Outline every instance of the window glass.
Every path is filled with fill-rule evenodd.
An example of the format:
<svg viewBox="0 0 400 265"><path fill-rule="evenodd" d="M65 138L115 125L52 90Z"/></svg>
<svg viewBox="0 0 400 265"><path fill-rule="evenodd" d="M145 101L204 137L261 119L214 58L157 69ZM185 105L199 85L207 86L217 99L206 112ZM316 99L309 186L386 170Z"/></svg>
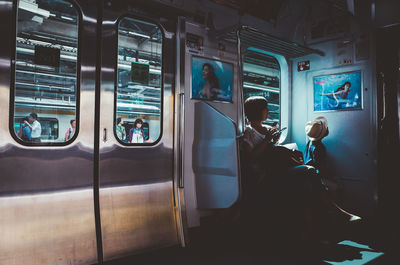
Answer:
<svg viewBox="0 0 400 265"><path fill-rule="evenodd" d="M118 57L117 72L118 70L116 101L115 130L115 134L120 141L127 144L142 144L151 143L157 141L160 136L161 129L162 63L162 33L157 25L130 18L122 18L119 24L118 33Z"/></svg>
<svg viewBox="0 0 400 265"><path fill-rule="evenodd" d="M79 17L76 9L70 2L59 0L18 0L17 18L16 49L14 93L14 132L24 142L36 144L45 144L62 143L71 139L76 130L78 71L77 55L78 49L78 23Z"/></svg>
<svg viewBox="0 0 400 265"><path fill-rule="evenodd" d="M268 106L269 110L268 119L263 123L270 125L277 124L275 125L280 126L281 120L281 101L280 97L281 91L281 71L280 66L275 57L249 50L244 54L243 63L243 83L244 97L245 101L248 97L255 96L264 96L268 101Z"/></svg>

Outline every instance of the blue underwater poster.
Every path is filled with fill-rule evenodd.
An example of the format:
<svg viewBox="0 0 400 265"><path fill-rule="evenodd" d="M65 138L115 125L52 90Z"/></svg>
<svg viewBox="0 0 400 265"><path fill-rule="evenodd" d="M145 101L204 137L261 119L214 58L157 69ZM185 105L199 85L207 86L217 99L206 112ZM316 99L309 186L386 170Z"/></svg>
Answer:
<svg viewBox="0 0 400 265"><path fill-rule="evenodd" d="M223 62L218 60L209 59L198 57L192 56L192 78L191 99L198 99L222 102L232 102L233 84L233 65L228 63Z"/></svg>
<svg viewBox="0 0 400 265"><path fill-rule="evenodd" d="M361 71L353 72L313 77L314 97L314 111L350 110L362 109L362 104Z"/></svg>

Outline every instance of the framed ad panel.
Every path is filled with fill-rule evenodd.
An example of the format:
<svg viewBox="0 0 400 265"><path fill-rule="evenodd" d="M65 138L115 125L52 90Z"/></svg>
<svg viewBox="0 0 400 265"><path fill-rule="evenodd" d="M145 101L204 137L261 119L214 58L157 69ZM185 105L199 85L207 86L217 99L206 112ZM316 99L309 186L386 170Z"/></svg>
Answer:
<svg viewBox="0 0 400 265"><path fill-rule="evenodd" d="M334 74L317 76L313 78L313 109L315 112L349 110L359 110L363 108L363 103L362 76L361 71L352 71L354 72L338 73Z"/></svg>
<svg viewBox="0 0 400 265"><path fill-rule="evenodd" d="M196 99L220 102L225 102L232 103L233 87L233 64L214 59L195 56L192 56L192 62L191 97L192 99Z"/></svg>

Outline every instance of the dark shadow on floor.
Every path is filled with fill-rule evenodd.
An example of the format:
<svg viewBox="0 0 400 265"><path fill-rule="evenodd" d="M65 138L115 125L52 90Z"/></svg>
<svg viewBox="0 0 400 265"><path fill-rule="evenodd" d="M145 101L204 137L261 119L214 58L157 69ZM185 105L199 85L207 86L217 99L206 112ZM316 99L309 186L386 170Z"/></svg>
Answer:
<svg viewBox="0 0 400 265"><path fill-rule="evenodd" d="M108 265L208 265L263 265L267 264L278 265L325 265L341 263L345 261L361 261L361 251L370 251L385 252L382 256L368 263L372 265L389 265L400 264L400 258L396 261L396 257L400 257L400 254L395 248L391 248L382 244L382 240L377 240L379 234L371 224L363 223L343 229L329 233L331 237L329 242L317 244L311 248L305 248L298 239L295 228L280 224L278 229L278 224L273 222L260 228L260 222L243 223L239 222L228 223L222 218L215 218L202 219L201 227L189 229L191 243L185 249L177 246L141 254L104 263ZM367 248L337 244L344 240L350 240L368 246ZM359 265L364 263L356 263Z"/></svg>

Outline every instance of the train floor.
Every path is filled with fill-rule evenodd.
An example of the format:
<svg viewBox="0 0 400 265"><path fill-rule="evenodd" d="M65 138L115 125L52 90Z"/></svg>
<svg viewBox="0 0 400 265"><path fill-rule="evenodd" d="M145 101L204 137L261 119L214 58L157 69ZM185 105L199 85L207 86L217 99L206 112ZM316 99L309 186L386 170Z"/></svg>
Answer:
<svg viewBox="0 0 400 265"><path fill-rule="evenodd" d="M177 246L153 251L116 260L104 263L108 265L242 265L259 265L263 264L280 265L319 265L358 265L362 264L377 265L391 265L400 264L400 252L398 248L398 243L388 242L387 238L380 233L374 221L365 221L361 223L340 228L340 230L330 229L326 240L322 240L312 246L305 247L293 233L293 228L286 229L271 227L267 229L261 229L256 225L228 224L214 218L202 219L201 227L189 230L190 242L185 248Z"/></svg>

